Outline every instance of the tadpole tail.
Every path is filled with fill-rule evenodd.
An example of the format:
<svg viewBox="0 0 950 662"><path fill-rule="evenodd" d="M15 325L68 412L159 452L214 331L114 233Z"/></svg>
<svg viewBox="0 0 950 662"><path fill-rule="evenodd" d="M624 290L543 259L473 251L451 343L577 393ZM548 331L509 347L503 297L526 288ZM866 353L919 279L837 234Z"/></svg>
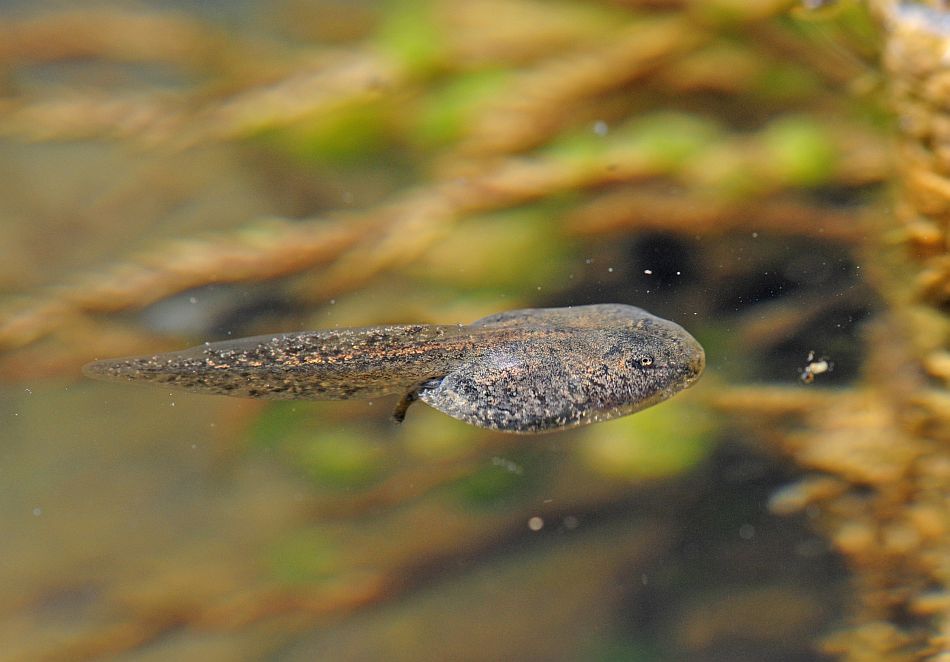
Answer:
<svg viewBox="0 0 950 662"><path fill-rule="evenodd" d="M323 400L378 397L407 390L436 375L444 374L453 360L452 347L467 342L462 326L396 325L387 326L294 333L248 338L206 344L181 351L91 362L83 368L83 373L91 378L120 382L147 383L184 391L268 399L300 399Z"/></svg>

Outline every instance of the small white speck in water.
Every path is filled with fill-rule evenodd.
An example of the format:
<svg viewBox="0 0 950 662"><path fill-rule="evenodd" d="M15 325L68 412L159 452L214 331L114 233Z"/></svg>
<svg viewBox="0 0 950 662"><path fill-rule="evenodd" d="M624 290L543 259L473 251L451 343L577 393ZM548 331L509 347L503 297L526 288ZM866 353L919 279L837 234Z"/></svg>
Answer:
<svg viewBox="0 0 950 662"><path fill-rule="evenodd" d="M198 302L198 301L197 297L191 296L193 297L189 297L189 303L193 304L197 304Z"/></svg>
<svg viewBox="0 0 950 662"><path fill-rule="evenodd" d="M544 525L544 522L542 518L538 516L533 516L528 521L528 526L531 531L538 531L542 529Z"/></svg>
<svg viewBox="0 0 950 662"><path fill-rule="evenodd" d="M608 267L607 271L610 273L612 273L614 270L614 268L612 267Z"/></svg>
<svg viewBox="0 0 950 662"><path fill-rule="evenodd" d="M499 456L491 457L491 461L494 466L502 468L510 473L518 475L522 475L524 471L523 467L514 461Z"/></svg>
<svg viewBox="0 0 950 662"><path fill-rule="evenodd" d="M642 574L641 575L641 584L645 586L648 585L648 579L647 575L644 573Z"/></svg>
<svg viewBox="0 0 950 662"><path fill-rule="evenodd" d="M743 524L739 529L739 535L742 539L747 540L751 540L755 535L755 527L750 524Z"/></svg>
<svg viewBox="0 0 950 662"><path fill-rule="evenodd" d="M24 391L27 395L32 395L33 391L29 388L25 388Z"/></svg>
<svg viewBox="0 0 950 662"><path fill-rule="evenodd" d="M653 273L654 272L650 269L646 269L642 272L647 275L652 275Z"/></svg>
<svg viewBox="0 0 950 662"><path fill-rule="evenodd" d="M37 517L42 516L43 512L42 508L38 507L33 507L32 512L33 516Z"/></svg>

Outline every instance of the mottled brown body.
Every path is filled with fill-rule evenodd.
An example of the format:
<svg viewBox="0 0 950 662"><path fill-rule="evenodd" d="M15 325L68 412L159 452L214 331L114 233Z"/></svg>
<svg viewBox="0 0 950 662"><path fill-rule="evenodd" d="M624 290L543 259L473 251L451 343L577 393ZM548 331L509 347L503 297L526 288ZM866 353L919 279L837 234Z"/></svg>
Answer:
<svg viewBox="0 0 950 662"><path fill-rule="evenodd" d="M102 379L153 383L188 391L270 399L329 399L372 398L399 393L403 396L394 415L399 421L416 398L453 417L481 427L520 433L548 432L621 416L660 402L692 384L701 375L705 360L702 348L682 327L634 307L616 303L566 308L517 310L487 317L467 326L399 325L283 334L212 343L179 352L90 363L83 369L87 375Z"/></svg>

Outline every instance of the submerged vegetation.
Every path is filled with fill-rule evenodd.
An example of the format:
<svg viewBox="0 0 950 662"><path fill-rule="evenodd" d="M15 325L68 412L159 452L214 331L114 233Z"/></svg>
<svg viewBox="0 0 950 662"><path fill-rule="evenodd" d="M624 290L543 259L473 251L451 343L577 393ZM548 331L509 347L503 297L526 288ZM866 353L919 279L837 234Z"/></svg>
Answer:
<svg viewBox="0 0 950 662"><path fill-rule="evenodd" d="M150 646L172 652L197 651L168 633L230 634L215 651L371 659L398 629L403 659L445 658L465 649L507 658L666 659L698 654L736 660L822 652L853 660L916 660L950 647L950 434L947 224L950 168L945 151L947 16L935 3L696 0L303 2L289 0L228 18L120 7L10 13L0 23L0 247L0 376L17 410L43 419L67 404L28 405L18 393L41 378L72 380L89 359L176 349L200 341L275 331L400 322L457 323L505 309L615 301L640 305L691 330L706 347L710 367L703 383L677 400L628 418L534 442L474 430L420 407L392 428L389 403L173 403L180 417L126 413L86 434L97 440L117 436L150 460L162 444L215 438L207 473L225 485L208 510L229 523L226 536L189 511L189 535L153 543L165 554L144 570L124 556L90 577L70 566L0 597L0 614L21 614L14 654L78 660ZM806 387L798 381L811 351L835 364ZM149 472L104 454L102 463L149 484ZM69 415L99 419L103 387ZM6 427L10 435L34 435L25 413ZM145 553L117 534L100 536L133 555ZM26 542L11 553L14 561L35 562ZM71 618L68 633L56 629L61 611ZM436 642L426 627L444 617Z"/></svg>

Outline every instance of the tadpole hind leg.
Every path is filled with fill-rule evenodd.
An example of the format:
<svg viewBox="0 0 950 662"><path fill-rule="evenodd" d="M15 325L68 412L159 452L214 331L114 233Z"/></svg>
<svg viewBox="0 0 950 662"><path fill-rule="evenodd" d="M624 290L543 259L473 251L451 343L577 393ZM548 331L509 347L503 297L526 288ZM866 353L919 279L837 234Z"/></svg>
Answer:
<svg viewBox="0 0 950 662"><path fill-rule="evenodd" d="M391 417L394 422L398 424L404 421L409 407L413 403L418 400L420 391L435 388L441 384L443 378L440 377L427 380L417 385L403 395L397 403Z"/></svg>

